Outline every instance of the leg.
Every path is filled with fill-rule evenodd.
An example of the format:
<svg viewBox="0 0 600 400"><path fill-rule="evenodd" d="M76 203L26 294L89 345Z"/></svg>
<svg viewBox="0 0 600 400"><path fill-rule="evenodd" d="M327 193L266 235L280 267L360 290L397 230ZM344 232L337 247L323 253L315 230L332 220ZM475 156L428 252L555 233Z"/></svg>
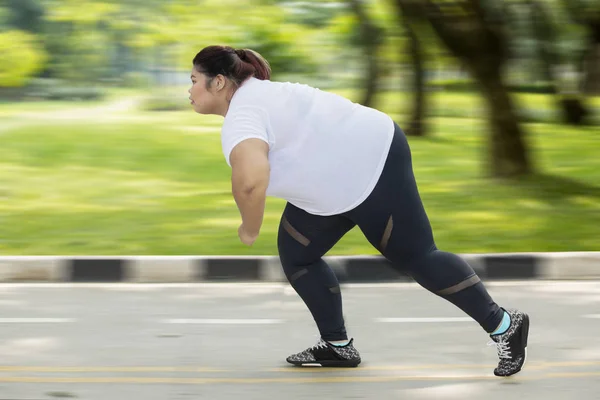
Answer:
<svg viewBox="0 0 600 400"><path fill-rule="evenodd" d="M360 355L353 345L351 339L348 343L343 316L341 290L335 274L322 257L339 239L356 224L342 216L327 217L312 215L288 203L282 217L278 237L278 245L281 263L288 280L310 310L320 332L321 340L316 345L296 354L289 356L285 361L298 366L355 367L361 362Z"/></svg>
<svg viewBox="0 0 600 400"><path fill-rule="evenodd" d="M310 214L288 203L282 216L278 234L278 248L280 260L285 274L291 285L302 299L310 311L318 327L322 339L329 341L347 340L343 317L341 292L337 278L333 271L322 258L339 240L346 233L356 225L344 216L319 216Z"/></svg>
<svg viewBox="0 0 600 400"><path fill-rule="evenodd" d="M500 361L493 373L498 376L509 376L519 372L525 363L529 321L528 315L517 310L504 310L495 303L474 271L464 260L454 254L438 250L435 244L430 224L418 192L412 168L411 155L407 140L397 125L395 136L382 176L373 192L365 202L347 214L361 229L370 242L388 259L398 268L405 270L423 287L454 304L480 324L496 343Z"/></svg>
<svg viewBox="0 0 600 400"><path fill-rule="evenodd" d="M407 140L401 130L397 127L394 140L382 175L376 187L368 199L347 215L358 225L372 245L376 248L397 267L408 273L422 286L433 293L453 303L480 324L489 333L495 330L501 322L504 314L503 310L493 301L473 269L460 256L438 250L435 245L431 227L419 194L413 172L410 151Z"/></svg>

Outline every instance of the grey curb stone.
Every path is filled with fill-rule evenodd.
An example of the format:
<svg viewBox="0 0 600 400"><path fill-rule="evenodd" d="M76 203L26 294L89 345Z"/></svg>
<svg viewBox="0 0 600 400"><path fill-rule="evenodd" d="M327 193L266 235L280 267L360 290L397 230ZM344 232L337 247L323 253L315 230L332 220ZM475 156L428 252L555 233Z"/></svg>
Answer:
<svg viewBox="0 0 600 400"><path fill-rule="evenodd" d="M138 282L142 283L215 282L287 282L278 258L274 256L134 256L33 256L15 256L11 257L0 257L0 282ZM587 279L600 279L600 252L567 252L563 253L511 253L489 254L459 254L469 264L483 280L538 279L550 280ZM411 278L400 270L393 269L390 263L381 256L326 256L325 259L333 269L341 283L412 282Z"/></svg>

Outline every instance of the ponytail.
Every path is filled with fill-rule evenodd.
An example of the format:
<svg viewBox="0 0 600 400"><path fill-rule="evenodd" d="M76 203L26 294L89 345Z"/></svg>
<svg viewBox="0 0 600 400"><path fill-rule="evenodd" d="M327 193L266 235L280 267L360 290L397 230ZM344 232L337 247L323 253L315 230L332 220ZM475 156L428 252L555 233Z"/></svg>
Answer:
<svg viewBox="0 0 600 400"><path fill-rule="evenodd" d="M269 80L271 75L271 69L269 64L267 60L258 53L250 49L238 49L234 51L238 57L245 63L249 63L254 67L254 71L253 76L258 79L263 80Z"/></svg>
<svg viewBox="0 0 600 400"><path fill-rule="evenodd" d="M208 46L198 53L193 60L194 67L200 72L212 78L220 74L230 79L237 86L250 77L254 77L261 80L269 80L271 75L271 68L267 60L254 50L248 49L234 49L228 46Z"/></svg>

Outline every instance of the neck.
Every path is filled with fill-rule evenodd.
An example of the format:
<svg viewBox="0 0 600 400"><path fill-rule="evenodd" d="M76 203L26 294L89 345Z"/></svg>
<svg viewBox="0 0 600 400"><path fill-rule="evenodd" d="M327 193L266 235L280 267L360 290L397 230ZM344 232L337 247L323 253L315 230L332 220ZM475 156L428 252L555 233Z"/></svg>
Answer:
<svg viewBox="0 0 600 400"><path fill-rule="evenodd" d="M225 117L229 109L230 104L233 97L237 89L233 86L229 89L229 90L227 95L225 97L222 106L217 110L216 114Z"/></svg>
<svg viewBox="0 0 600 400"><path fill-rule="evenodd" d="M219 116L225 117L228 111L230 102L226 101L225 101L223 105L216 110L214 114L217 115L221 115Z"/></svg>

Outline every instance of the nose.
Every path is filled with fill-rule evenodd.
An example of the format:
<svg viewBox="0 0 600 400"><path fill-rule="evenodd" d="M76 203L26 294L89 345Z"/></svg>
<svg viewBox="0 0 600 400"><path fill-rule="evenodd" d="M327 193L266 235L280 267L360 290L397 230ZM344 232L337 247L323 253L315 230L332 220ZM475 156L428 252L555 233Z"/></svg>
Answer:
<svg viewBox="0 0 600 400"><path fill-rule="evenodd" d="M188 89L188 93L192 94L191 93L191 89L192 88Z"/></svg>

